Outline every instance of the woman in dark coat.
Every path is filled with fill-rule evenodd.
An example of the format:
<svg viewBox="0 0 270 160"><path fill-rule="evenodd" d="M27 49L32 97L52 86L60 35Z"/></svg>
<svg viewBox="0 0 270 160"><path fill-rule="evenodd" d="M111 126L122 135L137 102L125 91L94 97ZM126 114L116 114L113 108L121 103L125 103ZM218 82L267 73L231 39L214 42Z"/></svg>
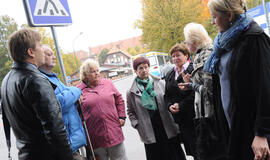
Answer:
<svg viewBox="0 0 270 160"><path fill-rule="evenodd" d="M270 135L270 78L270 39L258 25L250 18L246 15L244 10L245 6L243 0L236 0L232 1L224 0L209 0L208 5L213 18L213 22L217 27L219 32L215 40L213 50L204 67L204 71L213 74L214 100L215 106L223 111L218 118L226 116L226 119L218 119L218 121L223 123L221 133L226 133L224 139L228 138L228 160L264 160L267 154L269 158L270 152L266 136Z"/></svg>
<svg viewBox="0 0 270 160"><path fill-rule="evenodd" d="M194 110L194 91L190 90L186 90L184 91L179 89L178 84L184 82L182 77L182 73L189 74L193 71L193 64L188 61L190 56L190 52L185 44L181 43L182 44L175 44L170 51L175 67L170 71L167 74L165 78L166 83L165 90L165 101L168 108L174 116L175 122L179 125L180 131L181 139L184 144L186 153L188 155L192 155L196 160L195 151L195 131L194 126L193 119L195 115Z"/></svg>

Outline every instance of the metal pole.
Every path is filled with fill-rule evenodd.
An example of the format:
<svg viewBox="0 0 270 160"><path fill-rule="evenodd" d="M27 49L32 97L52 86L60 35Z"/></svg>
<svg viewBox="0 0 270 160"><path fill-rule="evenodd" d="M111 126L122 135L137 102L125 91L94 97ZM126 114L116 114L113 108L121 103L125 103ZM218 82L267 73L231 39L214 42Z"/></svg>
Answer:
<svg viewBox="0 0 270 160"><path fill-rule="evenodd" d="M73 47L73 51L76 64L77 71L78 69L79 71L78 61L77 60L76 53L74 45L75 45L75 41L79 36L83 34L83 32L81 32L74 38L72 46Z"/></svg>
<svg viewBox="0 0 270 160"><path fill-rule="evenodd" d="M269 20L268 11L264 0L262 0L262 4L264 8L265 16L267 24L268 30L268 35L270 35L270 27Z"/></svg>
<svg viewBox="0 0 270 160"><path fill-rule="evenodd" d="M60 66L60 68L62 75L63 81L65 85L68 85L66 77L66 74L64 66L62 59L62 57L58 46L58 42L55 30L53 26L51 26L51 29L54 40L56 51Z"/></svg>
<svg viewBox="0 0 270 160"><path fill-rule="evenodd" d="M73 47L74 60L75 58L76 66L77 71L79 69L76 55L75 49Z"/></svg>
<svg viewBox="0 0 270 160"><path fill-rule="evenodd" d="M93 160L96 160L95 155L91 141L87 127L84 115L81 108L81 101L79 100L78 99L77 104L78 104L77 109L80 115L81 115L81 119L83 123L83 127L84 127L88 143L90 147L90 153L92 154L93 158Z"/></svg>

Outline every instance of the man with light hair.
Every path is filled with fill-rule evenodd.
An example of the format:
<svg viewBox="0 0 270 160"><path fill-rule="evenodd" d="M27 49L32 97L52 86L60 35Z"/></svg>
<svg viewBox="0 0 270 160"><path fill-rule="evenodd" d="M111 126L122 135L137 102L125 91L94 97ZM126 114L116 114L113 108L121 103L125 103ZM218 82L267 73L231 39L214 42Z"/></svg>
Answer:
<svg viewBox="0 0 270 160"><path fill-rule="evenodd" d="M63 120L66 127L66 130L68 134L68 138L70 143L73 154L73 156L74 160L84 160L85 158L80 155L78 150L82 147L87 145L86 144L86 138L80 117L76 108L77 108L76 102L77 102L80 97L81 93L80 89L73 86L69 87L65 85L58 79L56 74L52 72L52 71L56 64L56 58L53 51L50 47L49 45L43 45L45 57L45 64L41 65L39 69L42 74L53 84L56 86L55 91L54 91L59 102L62 110Z"/></svg>
<svg viewBox="0 0 270 160"><path fill-rule="evenodd" d="M31 29L21 29L21 30L14 32L11 36L8 42L8 46L9 52L14 62L11 70L5 77L2 83L1 90L3 114L12 128L17 141L17 147L19 151L18 156L18 160L73 160L72 154L65 129L62 119L61 109L54 93L52 84L38 71L38 67L44 64L45 60L41 34Z"/></svg>

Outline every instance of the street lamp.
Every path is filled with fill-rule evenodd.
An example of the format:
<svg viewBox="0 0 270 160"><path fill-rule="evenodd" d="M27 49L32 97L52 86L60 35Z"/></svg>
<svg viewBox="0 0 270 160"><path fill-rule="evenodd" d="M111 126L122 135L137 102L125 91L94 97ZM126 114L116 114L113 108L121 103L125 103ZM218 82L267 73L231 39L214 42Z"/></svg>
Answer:
<svg viewBox="0 0 270 160"><path fill-rule="evenodd" d="M81 32L73 39L72 48L73 46L73 51L76 64L77 70L79 70L78 62L77 59L75 49L74 47L76 39L81 35L84 33L82 32Z"/></svg>

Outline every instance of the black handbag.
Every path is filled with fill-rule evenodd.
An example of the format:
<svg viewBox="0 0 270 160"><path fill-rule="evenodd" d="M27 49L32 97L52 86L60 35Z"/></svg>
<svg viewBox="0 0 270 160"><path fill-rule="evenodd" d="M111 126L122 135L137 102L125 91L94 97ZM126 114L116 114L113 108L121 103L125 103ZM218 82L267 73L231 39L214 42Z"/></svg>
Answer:
<svg viewBox="0 0 270 160"><path fill-rule="evenodd" d="M201 95L201 116L198 117L200 118L195 118L194 121L196 137L196 154L197 160L226 160L226 146L223 140L221 140L219 134L218 123L216 117L215 111L212 112L214 112L211 117L205 117L204 102L203 95Z"/></svg>

